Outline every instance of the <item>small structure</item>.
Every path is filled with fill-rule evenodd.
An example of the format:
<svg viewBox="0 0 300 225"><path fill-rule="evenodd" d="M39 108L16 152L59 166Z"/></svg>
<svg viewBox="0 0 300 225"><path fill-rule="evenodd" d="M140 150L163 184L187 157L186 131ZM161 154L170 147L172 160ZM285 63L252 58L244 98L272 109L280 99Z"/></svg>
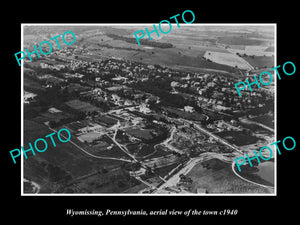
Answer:
<svg viewBox="0 0 300 225"><path fill-rule="evenodd" d="M184 106L184 111L192 113L196 111L195 110L194 107L190 106Z"/></svg>
<svg viewBox="0 0 300 225"><path fill-rule="evenodd" d="M57 109L53 107L52 107L48 109L48 113L49 112L53 114L60 113L63 111Z"/></svg>

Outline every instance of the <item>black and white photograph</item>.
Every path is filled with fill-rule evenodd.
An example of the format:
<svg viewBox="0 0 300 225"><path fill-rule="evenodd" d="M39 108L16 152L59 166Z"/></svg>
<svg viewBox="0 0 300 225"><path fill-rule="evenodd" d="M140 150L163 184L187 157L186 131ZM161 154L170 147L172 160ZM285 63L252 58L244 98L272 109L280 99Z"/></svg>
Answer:
<svg viewBox="0 0 300 225"><path fill-rule="evenodd" d="M269 224L282 220L297 221L297 182L299 154L297 150L298 91L296 75L298 63L297 6L288 1L279 3L198 1L193 4L182 2L100 2L87 2L38 2L14 3L4 9L9 13L2 14L3 30L1 107L2 131L2 151L3 221L37 224L117 224L194 224L199 225L245 223Z"/></svg>
<svg viewBox="0 0 300 225"><path fill-rule="evenodd" d="M273 152L263 151L266 161L254 159L237 168L235 159L248 154L250 158L255 156L253 152L275 141L275 85L276 75L260 77L262 84L254 83L253 76L275 67L276 24L181 24L179 28L176 24L162 24L162 30L172 29L168 34L149 33L153 40L143 37L139 46L133 33L154 25L150 24L78 24L74 25L36 24L22 24L24 48L32 55L23 59L23 82L24 148L30 148L27 143L62 129L68 129L71 137L67 143L60 143L56 136L57 146L53 146L48 138L48 148L42 152L36 152L46 146L43 142L35 142L36 154L27 151L28 158L23 160L23 172L22 193L27 194L136 194L208 195L221 194L271 195L276 193L275 177L276 151L273 145ZM235 89L234 83L245 81L246 77L249 81L248 87L242 90L242 86ZM34 45L39 46L41 53L50 53L45 55L34 53ZM41 45L44 40L50 41Z"/></svg>

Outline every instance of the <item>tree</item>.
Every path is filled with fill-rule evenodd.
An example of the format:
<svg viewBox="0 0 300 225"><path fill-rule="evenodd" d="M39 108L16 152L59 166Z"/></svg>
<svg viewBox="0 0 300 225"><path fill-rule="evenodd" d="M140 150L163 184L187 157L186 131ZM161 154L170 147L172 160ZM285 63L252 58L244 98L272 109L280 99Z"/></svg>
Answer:
<svg viewBox="0 0 300 225"><path fill-rule="evenodd" d="M55 121L49 121L49 127L54 128L58 125L57 124Z"/></svg>

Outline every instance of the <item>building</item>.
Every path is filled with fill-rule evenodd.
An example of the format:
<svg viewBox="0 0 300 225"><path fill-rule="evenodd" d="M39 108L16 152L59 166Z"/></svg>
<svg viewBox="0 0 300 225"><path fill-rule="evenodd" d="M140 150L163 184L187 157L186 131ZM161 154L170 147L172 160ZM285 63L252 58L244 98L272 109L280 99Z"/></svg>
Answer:
<svg viewBox="0 0 300 225"><path fill-rule="evenodd" d="M135 171L131 171L128 173L132 176L140 176L145 175L146 171L146 169L144 168L140 168L139 170Z"/></svg>
<svg viewBox="0 0 300 225"><path fill-rule="evenodd" d="M49 112L53 114L60 113L63 111L57 109L53 107L52 107L48 109L48 113Z"/></svg>
<svg viewBox="0 0 300 225"><path fill-rule="evenodd" d="M148 108L146 104L141 104L139 107L139 111L142 113L147 114L151 113L151 110Z"/></svg>
<svg viewBox="0 0 300 225"><path fill-rule="evenodd" d="M184 106L184 111L192 113L196 111L195 110L194 107L190 106Z"/></svg>
<svg viewBox="0 0 300 225"><path fill-rule="evenodd" d="M34 98L35 97L38 95L36 94L24 91L24 102L25 104L29 104Z"/></svg>
<svg viewBox="0 0 300 225"><path fill-rule="evenodd" d="M89 123L89 125L85 127L78 129L78 132L83 133L93 132L98 131L98 132L103 130L103 126L100 125L95 123Z"/></svg>

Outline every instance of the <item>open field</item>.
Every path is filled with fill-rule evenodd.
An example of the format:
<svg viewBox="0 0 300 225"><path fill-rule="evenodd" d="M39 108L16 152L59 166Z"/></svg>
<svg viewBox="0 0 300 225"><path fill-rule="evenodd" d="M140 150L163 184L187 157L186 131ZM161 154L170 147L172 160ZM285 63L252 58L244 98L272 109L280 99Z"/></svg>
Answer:
<svg viewBox="0 0 300 225"><path fill-rule="evenodd" d="M269 57L274 56L274 49L273 47L273 51L264 51L269 48L267 47L269 46L244 46L244 49L227 49L231 52L238 53L241 55L245 55L244 54L251 56L267 56Z"/></svg>
<svg viewBox="0 0 300 225"><path fill-rule="evenodd" d="M68 187L72 190L76 190L76 192L94 193L121 193L132 188L136 187L140 182L129 176L128 172L123 171L120 167L112 167L109 169L105 169L101 170L97 173L95 173L91 176L84 177L76 181L76 185Z"/></svg>
<svg viewBox="0 0 300 225"><path fill-rule="evenodd" d="M268 39L265 39L251 38L243 36L239 36L235 35L236 36L230 35L226 36L223 36L218 38L218 42L223 43L221 44L234 45L242 45L246 46L251 45L256 46L261 45L266 45L264 44L268 43Z"/></svg>
<svg viewBox="0 0 300 225"><path fill-rule="evenodd" d="M252 136L243 132L239 131L224 131L220 132L216 132L215 134L228 141L228 142L236 145L239 146L247 145L256 143L260 139L254 136Z"/></svg>
<svg viewBox="0 0 300 225"><path fill-rule="evenodd" d="M240 57L231 53L224 53L209 51L207 51L204 56L205 58L217 63L239 68L245 70L252 70L253 68L252 66Z"/></svg>
<svg viewBox="0 0 300 225"><path fill-rule="evenodd" d="M37 90L38 91L45 91L45 87L44 89L39 83L28 78L24 77L24 90L33 91Z"/></svg>
<svg viewBox="0 0 300 225"><path fill-rule="evenodd" d="M210 40L205 36L198 39L194 34L188 34L184 33L183 36L180 32L172 35L162 36L159 40L168 43L172 43L173 47L171 48L160 48L154 47L146 48L142 45L140 46L135 43L130 43L120 40L116 40L106 35L105 33L110 34L112 32L120 36L119 30L122 30L123 36L126 37L131 37L133 33L129 33L132 29L128 27L123 28L117 27L113 29L109 29L101 27L102 32L94 36L88 37L83 36L81 40L78 44L82 46L91 46L90 52L95 55L99 55L122 58L130 60L152 64L158 64L168 66L186 66L201 69L215 69L230 72L237 72L236 70L228 66L206 61L202 57L207 50L213 50L219 52L227 52L226 50L217 47L214 40ZM184 38L184 45L182 45L182 41Z"/></svg>
<svg viewBox="0 0 300 225"><path fill-rule="evenodd" d="M245 165L241 166L241 172L239 172L235 165L235 167L234 167L236 172L243 177L251 181L264 185L270 186L274 186L274 162L273 160L271 161L263 162L257 165L258 166L250 167L249 165Z"/></svg>
<svg viewBox="0 0 300 225"><path fill-rule="evenodd" d="M150 133L154 130L150 130L138 128L128 128L130 129L126 129L126 131L128 134L140 139L141 137L141 139L145 139L149 140L153 138L153 135Z"/></svg>
<svg viewBox="0 0 300 225"><path fill-rule="evenodd" d="M137 159L138 158L142 158L147 156L152 157L156 152L156 151L153 146L155 145L153 144L135 143L131 143L133 144L127 144L126 146L130 153L135 155Z"/></svg>
<svg viewBox="0 0 300 225"><path fill-rule="evenodd" d="M66 102L65 104L69 106L70 107L83 112L86 112L99 111L99 108L96 107L87 102L84 102L80 100L76 99L75 100L71 100Z"/></svg>
<svg viewBox="0 0 300 225"><path fill-rule="evenodd" d="M259 116L257 117L251 118L251 120L265 125L273 129L274 129L274 116L266 115L261 115L263 116Z"/></svg>
<svg viewBox="0 0 300 225"><path fill-rule="evenodd" d="M173 164L168 166L157 168L153 171L156 171L154 172L160 175L162 177L164 177L175 168L179 165L179 163L175 163Z"/></svg>
<svg viewBox="0 0 300 225"><path fill-rule="evenodd" d="M273 68L275 66L274 61L274 56L255 56L254 58L252 57L247 56L245 57L243 56L242 58L252 65L253 67L262 68Z"/></svg>
<svg viewBox="0 0 300 225"><path fill-rule="evenodd" d="M170 113L176 114L179 118L182 118L190 120L199 121L205 120L206 118L205 116L199 113L195 112L187 112L183 110L178 109L173 107L161 107L165 110Z"/></svg>
<svg viewBox="0 0 300 225"><path fill-rule="evenodd" d="M41 114L37 116L33 119L32 120L39 123L43 123L49 121L53 121L57 122L62 119L67 118L69 118L73 116L66 113L61 114L57 115L53 115L49 114L46 112L44 113L39 113Z"/></svg>
<svg viewBox="0 0 300 225"><path fill-rule="evenodd" d="M124 58L124 59L160 65L182 67L198 69L200 71L205 71L205 69L225 71L231 73L238 73L238 71L230 66L223 65L218 63L208 62L202 58L206 51L228 53L224 46L228 46L232 49L237 49L248 52L258 52L257 48L269 49L264 53L267 55L272 53L270 46L273 46L274 30L273 26L263 26L259 27L247 26L191 26L184 24L180 28L173 26L172 32L166 35L162 34L158 37L152 33L153 42L170 44L174 47L166 48L151 47L144 45L138 45L135 41L127 42L128 38L134 39L133 33L146 27L151 28L152 24L139 26L137 25L96 26L69 26L68 29L76 34L77 41L73 44L88 49L92 55L86 58L98 55ZM40 42L60 32L64 32L64 28L60 26L48 26L44 27L40 26L24 26L25 41L29 43ZM150 40L146 37L141 40Z"/></svg>
<svg viewBox="0 0 300 225"><path fill-rule="evenodd" d="M66 182L71 182L77 178L105 168L115 167L122 164L122 162L111 160L96 159L89 156L75 147L70 142L62 143L54 135L54 139L57 146L53 147L49 142L47 151L41 153L37 152L35 156L29 153L28 154L28 159L24 159L24 176L28 179L38 183L41 187L41 193L51 193L59 188L63 188ZM38 138L43 137L53 132L43 125L28 120L24 120L24 144L25 150L28 146L28 142L32 142Z"/></svg>
<svg viewBox="0 0 300 225"><path fill-rule="evenodd" d="M87 151L96 156L106 157L119 158L130 160L132 160L132 158L130 157L119 148L118 146L114 145L113 146L111 149L107 149L106 147L102 146L100 147L96 145L92 147L86 148L86 152Z"/></svg>
<svg viewBox="0 0 300 225"><path fill-rule="evenodd" d="M242 180L233 173L230 163L223 162L218 159L212 159L198 164L186 175L193 180L192 188L193 192L196 192L197 188L202 188L206 189L210 193L270 193L270 190L255 185Z"/></svg>
<svg viewBox="0 0 300 225"><path fill-rule="evenodd" d="M85 142L91 143L93 140L98 139L102 136L102 134L98 132L90 132L88 133L82 134L77 137L80 141Z"/></svg>

